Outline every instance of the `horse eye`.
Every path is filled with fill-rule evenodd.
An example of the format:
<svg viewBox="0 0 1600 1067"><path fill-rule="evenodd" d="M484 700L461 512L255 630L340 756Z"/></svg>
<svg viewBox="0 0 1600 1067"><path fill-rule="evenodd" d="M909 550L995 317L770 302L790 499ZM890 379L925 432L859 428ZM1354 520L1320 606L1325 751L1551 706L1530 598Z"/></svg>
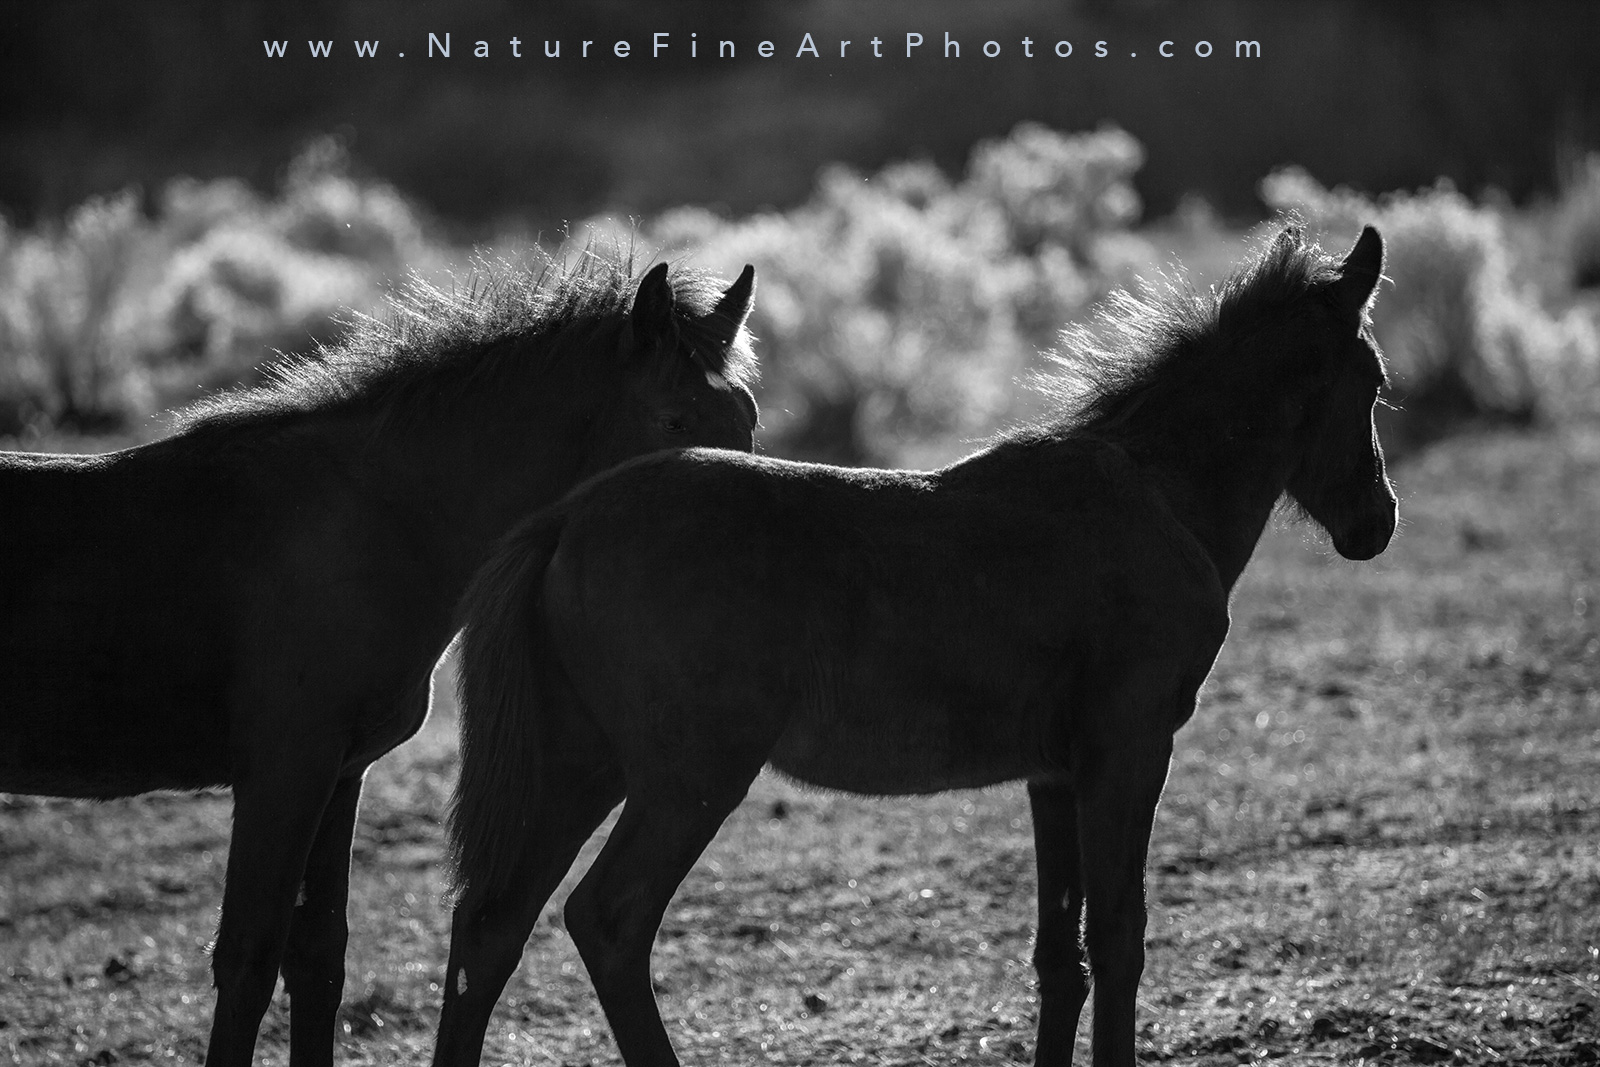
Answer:
<svg viewBox="0 0 1600 1067"><path fill-rule="evenodd" d="M688 432L688 426L683 420L675 416L663 416L661 423L662 427L665 432L671 435L681 435Z"/></svg>

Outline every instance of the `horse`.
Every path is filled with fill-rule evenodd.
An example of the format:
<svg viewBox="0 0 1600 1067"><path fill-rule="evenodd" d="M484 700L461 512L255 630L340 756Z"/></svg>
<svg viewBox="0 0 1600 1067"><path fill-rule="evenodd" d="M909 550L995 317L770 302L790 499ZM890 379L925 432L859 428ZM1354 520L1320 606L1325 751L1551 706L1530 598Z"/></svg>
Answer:
<svg viewBox="0 0 1600 1067"><path fill-rule="evenodd" d="M1369 226L1341 263L1325 255L1291 221L1254 260L1204 297L1176 286L1117 297L1095 327L1067 338L1080 350L1056 377L1059 410L950 466L930 472L853 469L697 449L629 461L518 526L474 580L464 600L460 674L462 762L449 832L457 898L434 1064L476 1064L492 1009L543 906L586 839L619 802L619 820L564 906L565 920L628 1067L678 1063L651 992L650 953L659 922L678 885L764 766L821 789L876 795L924 794L1026 781L1039 865L1037 1064L1068 1064L1093 974L1093 1062L1133 1063L1135 997L1144 962L1144 860L1177 729L1187 721L1228 630L1228 598L1276 506L1299 507L1349 560L1368 560L1388 546L1398 516L1372 414L1386 375L1366 313L1382 273L1383 241Z"/></svg>
<svg viewBox="0 0 1600 1067"><path fill-rule="evenodd" d="M103 799L153 791L232 787L235 808L213 967L217 998L206 1063L226 1067L249 1064L280 968L291 1000L290 1062L298 1067L330 1063L343 984L350 849L365 768L419 730L430 708L432 671L457 630L455 607L472 574L515 521L602 469L651 450L696 445L751 450L758 413L750 388L756 368L746 328L755 278L750 266L724 291L706 274L657 266L635 279L632 256L588 249L566 261L547 254L520 268L485 263L471 284L449 292L418 282L393 299L389 316L355 321L348 339L303 358L284 357L260 386L214 397L183 414L172 436L106 455L0 454L0 792Z"/></svg>

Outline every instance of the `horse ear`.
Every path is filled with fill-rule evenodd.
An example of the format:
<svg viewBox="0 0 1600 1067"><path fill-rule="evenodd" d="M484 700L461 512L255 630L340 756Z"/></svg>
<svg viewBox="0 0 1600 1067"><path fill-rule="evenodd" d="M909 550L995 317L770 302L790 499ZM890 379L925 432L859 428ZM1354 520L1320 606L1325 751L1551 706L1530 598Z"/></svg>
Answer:
<svg viewBox="0 0 1600 1067"><path fill-rule="evenodd" d="M722 344L730 345L748 317L752 308L755 276L753 265L747 264L736 280L724 293L708 316L712 328L718 332Z"/></svg>
<svg viewBox="0 0 1600 1067"><path fill-rule="evenodd" d="M637 338L653 337L663 332L671 323L675 300L671 287L667 281L668 265L662 262L650 270L642 280L635 298L629 320L633 336Z"/></svg>
<svg viewBox="0 0 1600 1067"><path fill-rule="evenodd" d="M1384 247L1379 231L1367 224L1340 267L1340 277L1333 285L1334 295L1341 306L1353 311L1359 311L1370 302L1382 275L1384 262Z"/></svg>

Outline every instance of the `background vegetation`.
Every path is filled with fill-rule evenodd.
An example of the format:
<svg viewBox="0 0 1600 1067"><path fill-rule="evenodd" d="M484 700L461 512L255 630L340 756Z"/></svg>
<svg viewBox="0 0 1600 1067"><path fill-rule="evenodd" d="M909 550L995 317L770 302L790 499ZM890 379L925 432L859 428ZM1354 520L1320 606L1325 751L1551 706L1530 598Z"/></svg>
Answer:
<svg viewBox="0 0 1600 1067"><path fill-rule="evenodd" d="M1115 286L1160 269L1185 269L1203 287L1245 254L1264 226L1228 226L1196 195L1170 216L1145 223L1135 179L1147 156L1143 145L1115 125L1072 135L1024 121L1004 136L977 142L964 169L949 175L929 161L899 161L869 174L840 163L821 170L809 197L792 208L731 217L693 206L644 217L599 216L573 227L569 255L591 241L637 245L732 273L755 262L761 291L751 326L762 341L766 448L783 455L845 463L934 463L954 457L1004 420L1026 416L1038 402L1022 385L1062 328ZM264 196L236 179L173 179L146 212L135 189L85 201L60 221L0 231L0 433L34 446L61 433L149 436L163 427L154 416L213 389L250 380L274 351L307 352L337 335L347 311L383 315L385 294L411 275L467 281L475 249L454 242L390 184L353 176L343 144L318 137L291 162L278 189ZM1582 160L1559 196L1524 209L1493 193L1474 201L1448 181L1371 198L1344 187L1328 190L1298 167L1271 172L1258 185L1267 206L1299 215L1337 251L1369 220L1385 232L1393 290L1377 302L1376 330L1391 363L1397 409L1383 415L1392 447L1408 451L1465 423L1593 415L1600 388L1600 338L1591 297L1600 261L1600 154ZM532 242L514 229L476 251L512 258Z"/></svg>

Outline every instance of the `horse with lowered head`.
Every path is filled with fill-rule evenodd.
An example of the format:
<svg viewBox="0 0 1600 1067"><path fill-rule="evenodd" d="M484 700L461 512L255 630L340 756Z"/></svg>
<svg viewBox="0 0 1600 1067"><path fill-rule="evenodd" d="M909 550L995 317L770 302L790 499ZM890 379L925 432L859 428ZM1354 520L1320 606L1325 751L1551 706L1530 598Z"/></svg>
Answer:
<svg viewBox="0 0 1600 1067"><path fill-rule="evenodd" d="M706 276L656 267L637 280L630 261L585 251L574 267L548 261L541 272L498 269L464 295L416 284L389 321L364 320L340 346L276 366L272 383L200 404L172 437L109 455L0 454L0 792L102 798L231 785L236 802L223 905L213 964L218 997L206 1062L248 1065L280 968L291 999L290 1063L329 1064L342 989L351 840L365 768L418 730L429 710L432 669L457 630L456 602L495 541L523 516L613 463L656 450L693 444L750 450L758 412L747 387L755 370L744 327L754 287L751 267L723 293Z"/></svg>
<svg viewBox="0 0 1600 1067"><path fill-rule="evenodd" d="M1373 426L1373 408L1386 377L1366 316L1383 268L1380 235L1368 227L1342 262L1327 258L1291 224L1251 263L1210 295L1123 296L1103 322L1118 344L1078 337L1076 400L1043 424L1010 433L968 459L932 473L849 469L694 449L633 461L587 484L517 529L475 579L464 603L462 693L463 764L451 829L459 892L435 1063L475 1064L492 1009L544 904L594 827L620 801L623 811L598 856L565 904L565 917L628 1067L677 1063L652 997L650 959L655 930L676 888L765 764L805 784L865 794L921 794L1025 779L1033 811L1039 878L1039 1064L1067 1064L1093 973L1093 1060L1104 1065L1133 1062L1135 996L1144 961L1144 861L1176 731L1187 721L1228 629L1228 597L1279 500L1293 501L1352 560L1381 553L1396 527L1396 505Z"/></svg>

